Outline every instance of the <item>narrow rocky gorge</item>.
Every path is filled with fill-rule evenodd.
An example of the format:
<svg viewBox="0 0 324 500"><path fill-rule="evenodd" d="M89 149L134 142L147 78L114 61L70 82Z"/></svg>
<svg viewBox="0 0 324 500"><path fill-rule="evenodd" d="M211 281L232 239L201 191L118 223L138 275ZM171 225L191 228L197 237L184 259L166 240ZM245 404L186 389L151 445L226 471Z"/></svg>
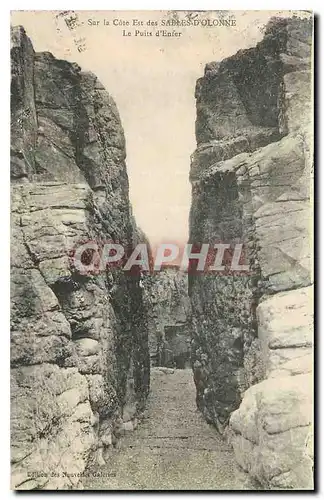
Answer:
<svg viewBox="0 0 324 500"><path fill-rule="evenodd" d="M11 439L12 485L13 489L179 489L200 490L313 489L312 419L313 347L313 300L311 210L313 165L312 96L312 20L296 18L272 18L261 42L222 61L208 63L196 86L196 150L191 157L190 179L192 186L189 241L197 248L204 243L243 243L249 273L184 273L171 266L153 274L126 273L119 267L106 268L105 272L82 274L72 259L77 246L90 241L115 242L130 250L147 240L135 220L129 198L125 138L116 104L94 74L83 71L77 64L57 59L48 52L37 53L22 26L11 30L11 398Z"/></svg>
<svg viewBox="0 0 324 500"><path fill-rule="evenodd" d="M221 433L229 433L238 463L266 488L312 488L312 376L313 354L311 244L312 112L311 64L312 50L312 20L296 18L272 19L266 28L263 40L255 47L241 51L219 63L207 63L204 76L198 80L196 88L197 115L196 126L197 149L192 156L191 168L192 198L190 221L190 241L197 246L205 242L243 243L250 270L246 275L189 275L189 293L191 298L193 322L192 360L197 393L197 403L208 422L213 423Z"/></svg>

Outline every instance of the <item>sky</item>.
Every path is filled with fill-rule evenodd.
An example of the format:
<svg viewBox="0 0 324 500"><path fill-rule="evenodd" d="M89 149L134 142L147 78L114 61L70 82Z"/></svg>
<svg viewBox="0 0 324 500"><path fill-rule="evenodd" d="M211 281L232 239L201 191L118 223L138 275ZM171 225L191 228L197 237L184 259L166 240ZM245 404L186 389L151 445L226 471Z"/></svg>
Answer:
<svg viewBox="0 0 324 500"><path fill-rule="evenodd" d="M182 35L178 37L159 37L155 35L156 30L173 28L154 27L147 25L147 21L161 21L175 15L157 11L76 11L78 26L69 31L63 16L57 17L58 11L13 11L11 17L12 25L23 25L36 51L51 51L55 57L77 62L83 69L93 71L115 100L119 110L126 138L127 165L130 187L130 198L137 223L149 238L152 245L162 241L185 243L188 237L188 223L191 195L189 180L190 156L195 151L195 117L196 113L194 93L196 80L203 75L205 64L211 61L219 61L235 53L239 50L253 46L262 38L262 28L273 15L286 16L292 13L281 11L217 11L206 13L200 12L197 19L216 19L222 17L235 19L236 26L190 27L174 28ZM153 32L153 36L135 35L135 28L144 33ZM178 12L178 18L183 19L186 13ZM133 36L123 36L123 28L126 33L131 32ZM83 50L79 53L78 46Z"/></svg>

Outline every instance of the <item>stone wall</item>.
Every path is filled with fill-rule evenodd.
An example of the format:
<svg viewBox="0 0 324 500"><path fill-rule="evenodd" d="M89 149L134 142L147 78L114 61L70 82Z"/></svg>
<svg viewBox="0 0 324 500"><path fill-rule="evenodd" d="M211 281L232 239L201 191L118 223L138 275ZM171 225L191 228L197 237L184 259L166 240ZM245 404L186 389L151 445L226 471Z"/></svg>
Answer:
<svg viewBox="0 0 324 500"><path fill-rule="evenodd" d="M312 489L311 423L312 419L312 298L311 249L312 107L311 68L312 36L312 19L272 19L267 26L263 39L256 47L241 51L219 63L207 64L204 77L198 80L196 89L197 111L196 131L197 145L191 164L192 202L190 222L190 241L194 244L220 242L243 242L251 272L244 276L199 275L190 277L189 289L193 314L193 364L198 406L208 420L222 432L229 431L238 463L267 489Z"/></svg>
<svg viewBox="0 0 324 500"><path fill-rule="evenodd" d="M82 275L73 265L70 257L77 245L90 240L114 240L131 247L134 239L134 226L129 202L124 133L115 103L93 74L81 72L79 65L56 59L49 53L36 53L22 26L12 28L11 136L12 222L11 253L11 321L11 407L12 485L14 489L56 489L82 487L80 476L93 456L101 463L124 429L129 427L142 412L149 387L149 362L146 315L138 276L127 276L120 270L97 275Z"/></svg>

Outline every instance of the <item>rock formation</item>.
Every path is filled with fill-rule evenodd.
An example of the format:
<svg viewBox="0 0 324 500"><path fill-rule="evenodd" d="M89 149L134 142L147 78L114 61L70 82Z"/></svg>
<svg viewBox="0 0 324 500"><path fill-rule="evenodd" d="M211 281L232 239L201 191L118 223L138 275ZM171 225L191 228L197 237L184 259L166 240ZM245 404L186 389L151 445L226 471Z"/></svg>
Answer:
<svg viewBox="0 0 324 500"><path fill-rule="evenodd" d="M241 51L221 62L206 64L204 77L198 80L196 88L197 115L196 126L197 147L191 161L192 203L190 221L190 242L195 244L219 242L243 242L251 271L245 275L190 275L189 287L193 318L192 359L197 392L197 404L207 419L223 432L228 426L238 463L266 488L301 489L312 488L312 336L311 220L312 126L311 54L312 50L312 20L294 17L287 19L273 18L267 26L263 39L256 47Z"/></svg>
<svg viewBox="0 0 324 500"><path fill-rule="evenodd" d="M144 277L144 284L147 307L149 346L151 361L151 366L162 366L182 368L190 365L191 316L189 296L188 295L188 282L187 275L170 266L163 269L163 270L152 275Z"/></svg>
<svg viewBox="0 0 324 500"><path fill-rule="evenodd" d="M146 320L143 303L143 292L137 276L127 276L119 270L97 275L82 275L71 263L69 256L80 242L91 240L112 240L131 246L134 238L133 223L128 194L128 180L125 162L125 141L122 127L115 103L93 74L82 72L78 65L54 58L51 53L36 53L22 26L12 30L11 137L12 224L11 256L12 261L11 298L12 302L11 371L11 410L12 484L15 489L56 489L82 487L82 474L90 457L95 453L99 462L105 458L105 450L115 443L124 426L129 426L142 410L149 387L149 362Z"/></svg>

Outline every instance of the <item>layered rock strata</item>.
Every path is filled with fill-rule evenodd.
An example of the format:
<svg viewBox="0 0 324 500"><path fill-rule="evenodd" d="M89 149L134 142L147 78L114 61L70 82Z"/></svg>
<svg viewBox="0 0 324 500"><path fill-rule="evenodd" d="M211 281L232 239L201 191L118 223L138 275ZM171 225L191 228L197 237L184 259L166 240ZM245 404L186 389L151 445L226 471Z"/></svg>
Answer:
<svg viewBox="0 0 324 500"><path fill-rule="evenodd" d="M197 392L197 404L207 419L222 432L229 427L238 463L267 489L312 489L312 365L313 357L311 241L312 117L311 57L312 53L312 19L295 17L287 19L274 18L267 24L263 40L255 47L241 51L221 62L207 64L204 76L198 80L196 88L197 115L196 126L197 147L191 162L192 201L190 221L190 241L197 245L207 242L243 243L250 270L246 275L191 275L189 285L193 318L193 336L192 359Z"/></svg>
<svg viewBox="0 0 324 500"><path fill-rule="evenodd" d="M82 487L82 475L90 457L96 456L100 463L104 460L106 450L115 444L124 427L135 420L143 409L149 386L149 361L146 319L138 276L127 276L119 269L97 274L81 274L73 264L71 256L78 245L90 240L117 241L131 248L134 238L133 222L128 195L128 180L125 161L125 140L117 108L111 97L93 74L82 72L79 65L56 59L51 53L36 53L22 26L12 28L11 134L12 226L11 251L11 323L11 407L12 487L18 489L57 489Z"/></svg>

